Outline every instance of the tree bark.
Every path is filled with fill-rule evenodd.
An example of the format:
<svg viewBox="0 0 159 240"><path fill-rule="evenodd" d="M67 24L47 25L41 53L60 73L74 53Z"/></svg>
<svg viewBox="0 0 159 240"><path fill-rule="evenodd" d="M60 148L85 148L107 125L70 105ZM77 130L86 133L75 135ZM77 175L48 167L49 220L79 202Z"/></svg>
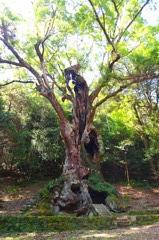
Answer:
<svg viewBox="0 0 159 240"><path fill-rule="evenodd" d="M63 120L60 125L65 145L66 156L65 163L63 170L64 181L62 185L56 186L53 190L53 195L51 203L54 213L59 213L57 212L63 211L71 213L75 213L78 215L84 215L95 214L95 211L92 205L92 200L89 193L88 189L87 178L89 174L89 169L83 166L82 165L81 149L84 145L87 149L88 143L92 143L97 136L96 135L91 138L92 129L91 128L91 119L90 121L91 113L91 105L88 99L88 87L86 82L84 78L78 74L78 65L65 69L65 76L67 89L72 96L73 110L74 119L73 119L72 123ZM69 85L69 81L73 81L74 85L74 89L71 89ZM96 142L96 154L98 150L98 145ZM95 152L92 153L95 154Z"/></svg>

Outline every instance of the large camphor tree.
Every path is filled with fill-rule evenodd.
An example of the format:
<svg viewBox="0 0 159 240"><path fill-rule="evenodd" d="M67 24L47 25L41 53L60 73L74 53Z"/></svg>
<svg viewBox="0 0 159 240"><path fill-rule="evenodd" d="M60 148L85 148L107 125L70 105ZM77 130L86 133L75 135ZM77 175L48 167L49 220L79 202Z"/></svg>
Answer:
<svg viewBox="0 0 159 240"><path fill-rule="evenodd" d="M1 86L17 82L24 84L35 84L36 90L50 102L56 113L59 119L61 133L65 146L65 151L66 155L63 170L64 181L62 187L55 187L53 192L52 205L55 213L64 210L77 212L78 215L83 214L88 214L93 211L91 198L88 189L87 178L90 173L89 165L92 161L99 164L103 151L102 141L93 123L93 121L97 108L101 106L104 102L120 93L130 89L130 86L141 82L159 78L157 67L158 62L157 39L158 28L146 25L141 15L145 7L149 6L153 7L151 0L84 0L73 1L67 0L33 0L31 4L30 13L25 20L11 12L8 7L4 7L1 13L0 34L0 65L5 73L6 80L1 78ZM87 70L85 79L81 73ZM66 111L66 105L70 110L70 115ZM10 71L12 71L14 78L11 79ZM82 153L85 148L85 154Z"/></svg>

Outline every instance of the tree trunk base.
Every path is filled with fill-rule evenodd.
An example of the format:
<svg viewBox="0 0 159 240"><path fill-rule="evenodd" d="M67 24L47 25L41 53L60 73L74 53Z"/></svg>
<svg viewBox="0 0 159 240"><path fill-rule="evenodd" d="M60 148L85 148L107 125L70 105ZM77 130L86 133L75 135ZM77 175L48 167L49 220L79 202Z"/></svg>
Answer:
<svg viewBox="0 0 159 240"><path fill-rule="evenodd" d="M55 185L52 190L53 191L53 195L51 203L51 207L53 211L53 214L59 214L62 212L68 214L76 214L77 216L84 215L88 215L86 216L93 215L98 215L93 206L92 200L88 191L88 187L87 180L85 179L81 179L83 180L78 179L76 174L70 174L65 176L65 178L62 183Z"/></svg>

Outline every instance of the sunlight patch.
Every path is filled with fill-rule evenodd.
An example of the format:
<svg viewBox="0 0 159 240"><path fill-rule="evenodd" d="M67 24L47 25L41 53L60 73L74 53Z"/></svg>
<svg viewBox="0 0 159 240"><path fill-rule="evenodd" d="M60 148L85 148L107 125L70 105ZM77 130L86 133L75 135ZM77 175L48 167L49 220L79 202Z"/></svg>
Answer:
<svg viewBox="0 0 159 240"><path fill-rule="evenodd" d="M107 239L108 237L111 238L117 237L117 234L113 234L103 233L97 233L95 234L90 234L83 236L79 237L82 239L86 239L91 237L96 238L102 237L103 239Z"/></svg>

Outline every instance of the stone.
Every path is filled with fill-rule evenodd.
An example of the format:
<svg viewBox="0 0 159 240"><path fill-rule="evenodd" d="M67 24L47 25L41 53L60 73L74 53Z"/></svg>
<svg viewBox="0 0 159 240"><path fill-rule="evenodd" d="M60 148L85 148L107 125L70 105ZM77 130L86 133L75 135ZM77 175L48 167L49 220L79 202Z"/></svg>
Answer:
<svg viewBox="0 0 159 240"><path fill-rule="evenodd" d="M121 212L125 212L125 209L122 205L122 204L118 198L114 195L110 196L108 196L105 201L106 205L111 211L121 213Z"/></svg>

